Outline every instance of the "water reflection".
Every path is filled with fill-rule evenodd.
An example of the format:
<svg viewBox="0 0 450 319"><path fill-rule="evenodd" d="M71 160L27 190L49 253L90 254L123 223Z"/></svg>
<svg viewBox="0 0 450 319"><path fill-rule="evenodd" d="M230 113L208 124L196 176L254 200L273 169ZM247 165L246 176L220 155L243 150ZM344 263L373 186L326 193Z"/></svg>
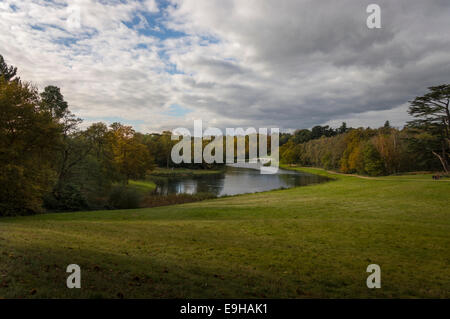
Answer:
<svg viewBox="0 0 450 319"><path fill-rule="evenodd" d="M246 168L232 167L228 166L223 173L211 175L203 175L187 177L162 177L153 179L157 185L156 193L163 195L185 193L189 194L204 193L211 193L217 196L232 195L259 192L283 188L289 188L297 186L302 186L327 181L327 178L311 174L280 169L277 174L268 175L260 174L259 170Z"/></svg>

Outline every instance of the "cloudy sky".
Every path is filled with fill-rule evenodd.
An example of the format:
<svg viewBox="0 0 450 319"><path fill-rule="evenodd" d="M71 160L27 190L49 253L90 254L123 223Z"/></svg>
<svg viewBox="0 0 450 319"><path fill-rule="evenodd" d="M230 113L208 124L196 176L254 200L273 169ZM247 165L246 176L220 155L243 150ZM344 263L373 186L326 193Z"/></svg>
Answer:
<svg viewBox="0 0 450 319"><path fill-rule="evenodd" d="M389 119L393 125L402 126L407 119L407 102L416 96L425 93L426 87L450 82L450 0L289 0L175 0L171 1L147 0L138 1L114 0L0 0L0 52L9 64L17 65L22 78L33 82L41 88L51 84L60 87L73 112L89 123L100 121L130 124L140 131L150 132L182 126L191 127L194 119L202 119L206 125L220 127L279 127L283 129L304 128L326 124L337 126L343 121L352 126L379 126ZM369 3L377 3L381 8L382 29L368 29L366 8Z"/></svg>

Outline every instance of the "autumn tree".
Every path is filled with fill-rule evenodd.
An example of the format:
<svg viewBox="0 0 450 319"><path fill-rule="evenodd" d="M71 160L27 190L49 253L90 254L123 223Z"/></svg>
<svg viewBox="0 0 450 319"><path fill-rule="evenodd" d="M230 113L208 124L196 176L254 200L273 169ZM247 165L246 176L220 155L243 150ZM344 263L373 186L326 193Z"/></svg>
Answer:
<svg viewBox="0 0 450 319"><path fill-rule="evenodd" d="M382 159L384 164L384 168L385 172L392 174L393 173L397 173L400 169L401 162L402 158L402 153L406 152L401 147L401 143L398 130L389 127L385 124L382 128L378 129L378 134L373 137L371 141Z"/></svg>
<svg viewBox="0 0 450 319"><path fill-rule="evenodd" d="M119 123L113 123L110 127L112 132L111 139L114 161L117 170L121 175L125 183L128 184L129 179L134 178L144 178L146 172L151 166L150 155L147 147L138 140L135 136L135 132L131 126L126 126Z"/></svg>
<svg viewBox="0 0 450 319"><path fill-rule="evenodd" d="M40 100L38 92L31 84L18 81L11 80L11 75L15 75L15 69L2 67L2 73L6 68L8 76L0 76L0 185L0 215L13 215L34 213L41 210L43 195L50 190L54 180L54 173L51 167L51 160L54 155L54 146L57 140L60 128L47 113L42 111L39 107Z"/></svg>

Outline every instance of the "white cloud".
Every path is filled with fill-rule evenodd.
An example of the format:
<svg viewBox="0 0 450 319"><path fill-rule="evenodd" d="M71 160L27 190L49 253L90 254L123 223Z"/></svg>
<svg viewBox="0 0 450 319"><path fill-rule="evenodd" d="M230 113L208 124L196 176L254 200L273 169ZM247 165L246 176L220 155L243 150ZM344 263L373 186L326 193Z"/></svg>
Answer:
<svg viewBox="0 0 450 319"><path fill-rule="evenodd" d="M89 120L121 118L148 131L192 125L193 119L202 119L220 127L250 126L292 128L310 127L317 124L346 122L351 126L382 125L387 118L395 125L400 125L407 119L404 103L425 91L426 87L447 81L450 73L450 38L444 31L450 28L450 10L444 1L378 1L382 9L383 29L370 31L365 25L367 1L352 0L334 1L292 0L270 1L176 0L166 7L153 0L141 1L105 1L83 0L65 1L22 0L2 0L0 8L0 52L9 63L18 67L22 78L36 82L41 88L50 84L60 86L74 113ZM174 103L192 111L182 118L171 116L169 110ZM80 28L72 27L67 20L73 12L72 8L80 8Z"/></svg>
<svg viewBox="0 0 450 319"><path fill-rule="evenodd" d="M329 121L324 124L333 127L339 127L344 121L347 125L347 127L352 127L356 128L361 127L366 127L377 128L383 126L386 121L388 121L392 127L402 128L405 123L412 119L407 115L408 106L406 103L395 108L386 110L378 111L371 111L359 113L352 114L348 114L345 118L340 118Z"/></svg>

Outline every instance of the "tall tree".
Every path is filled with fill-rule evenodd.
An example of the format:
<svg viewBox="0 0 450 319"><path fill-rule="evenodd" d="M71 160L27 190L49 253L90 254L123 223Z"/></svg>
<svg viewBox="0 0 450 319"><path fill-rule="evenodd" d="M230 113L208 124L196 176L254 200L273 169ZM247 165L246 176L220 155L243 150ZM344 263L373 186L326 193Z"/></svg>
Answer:
<svg viewBox="0 0 450 319"><path fill-rule="evenodd" d="M169 131L163 131L161 137L160 136L161 149L162 153L161 155L165 160L166 164L166 168L169 168L169 164L171 161L171 151L174 144L171 138L172 133Z"/></svg>
<svg viewBox="0 0 450 319"><path fill-rule="evenodd" d="M41 108L47 111L51 114L53 118L58 119L62 118L68 114L68 103L64 99L63 95L61 93L59 88L55 86L47 86L41 94Z"/></svg>
<svg viewBox="0 0 450 319"><path fill-rule="evenodd" d="M116 167L127 185L130 178L144 178L146 172L151 166L150 154L146 146L139 141L135 136L135 132L131 126L126 126L119 123L114 123L110 126L111 128L112 148L114 156L114 160Z"/></svg>
<svg viewBox="0 0 450 319"><path fill-rule="evenodd" d="M0 79L0 186L0 215L16 215L37 212L41 209L43 195L52 188L54 174L50 164L54 154L54 147L60 131L59 127L46 112L42 112L39 107L39 96L36 89L29 84L18 81L7 81L3 75Z"/></svg>
<svg viewBox="0 0 450 319"><path fill-rule="evenodd" d="M450 113L449 109L450 97L450 84L444 84L444 85L429 87L429 93L417 98L410 102L409 114L416 118L416 119L407 123L411 128L415 129L420 133L428 133L426 134L418 134L415 142L421 144L421 146L434 154L440 161L445 172L449 174L450 144Z"/></svg>
<svg viewBox="0 0 450 319"><path fill-rule="evenodd" d="M306 129L300 129L295 131L293 136L292 139L295 144L305 143L306 142L312 139L312 135L310 130Z"/></svg>
<svg viewBox="0 0 450 319"><path fill-rule="evenodd" d="M55 122L59 124L60 128L60 133L58 142L53 146L59 155L54 158L54 168L57 173L57 180L52 193L57 201L61 201L66 193L65 189L69 182L70 176L77 165L84 160L91 150L92 145L86 143L80 138L79 125L83 120L75 117L68 108L68 104L65 100L58 87L54 86L47 86L41 94L40 107L41 111L46 113Z"/></svg>
<svg viewBox="0 0 450 319"><path fill-rule="evenodd" d="M348 131L346 122L342 122L341 126L337 129L338 133L341 134L346 133Z"/></svg>
<svg viewBox="0 0 450 319"><path fill-rule="evenodd" d="M11 81L15 77L17 72L17 68L12 66L8 66L4 60L3 56L0 53L0 77L2 77L7 81Z"/></svg>

